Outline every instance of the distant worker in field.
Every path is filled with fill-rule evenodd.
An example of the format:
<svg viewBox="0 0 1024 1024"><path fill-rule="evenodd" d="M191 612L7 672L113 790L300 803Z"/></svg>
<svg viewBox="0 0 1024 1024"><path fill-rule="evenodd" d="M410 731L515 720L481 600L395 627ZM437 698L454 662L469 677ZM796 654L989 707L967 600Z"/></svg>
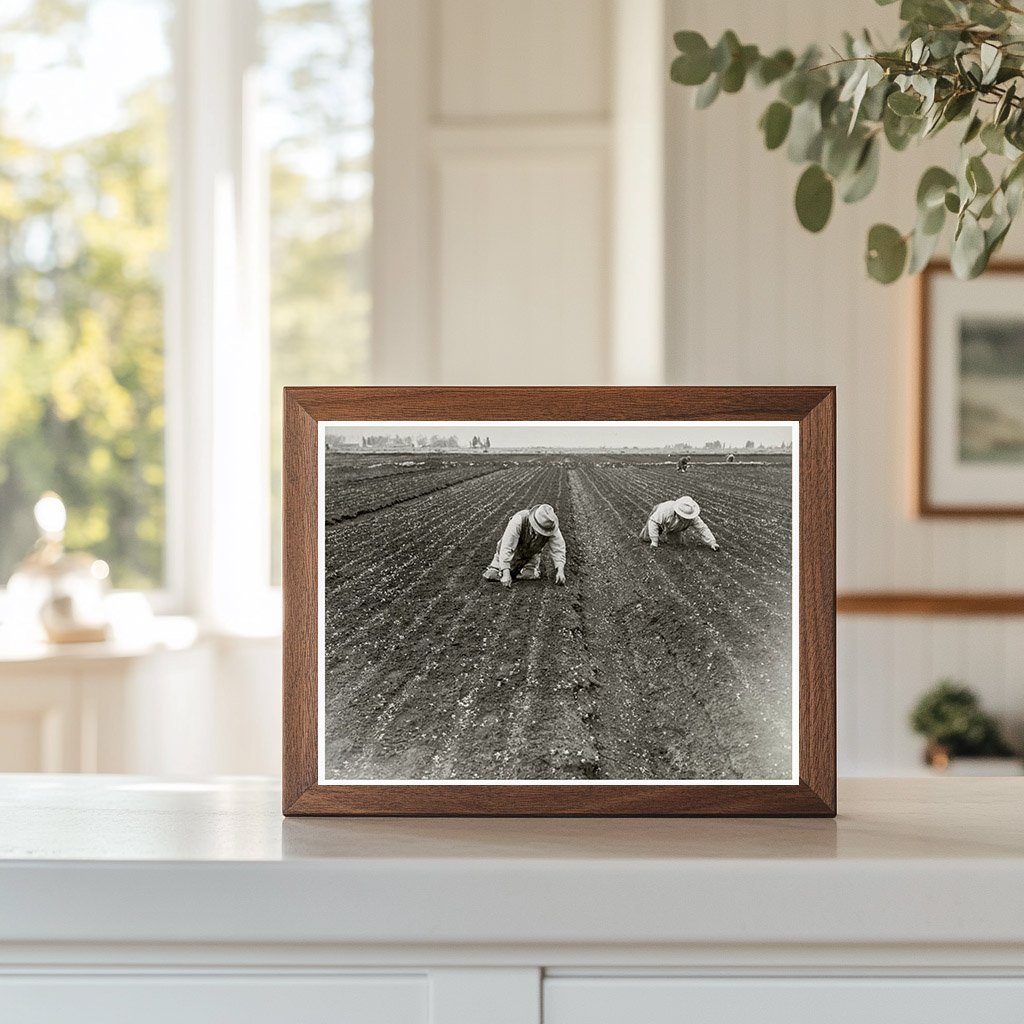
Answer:
<svg viewBox="0 0 1024 1024"><path fill-rule="evenodd" d="M677 470L684 473L688 471L690 458L687 454L678 459Z"/></svg>
<svg viewBox="0 0 1024 1024"><path fill-rule="evenodd" d="M566 547L554 509L548 504L541 504L516 512L510 519L497 545L493 560L483 574L486 581L500 581L505 588L511 587L513 578L521 580L538 580L541 576L541 558L546 549L555 566L555 584L565 585Z"/></svg>
<svg viewBox="0 0 1024 1024"><path fill-rule="evenodd" d="M735 461L735 455L733 454L728 454L726 460L727 463L734 463Z"/></svg>
<svg viewBox="0 0 1024 1024"><path fill-rule="evenodd" d="M682 542L684 532L692 528L696 531L697 537L714 551L719 551L719 545L711 531L700 517L700 509L698 504L692 497L684 496L677 499L663 502L654 507L640 533L640 540L649 540L651 548L657 548L661 542L675 536Z"/></svg>

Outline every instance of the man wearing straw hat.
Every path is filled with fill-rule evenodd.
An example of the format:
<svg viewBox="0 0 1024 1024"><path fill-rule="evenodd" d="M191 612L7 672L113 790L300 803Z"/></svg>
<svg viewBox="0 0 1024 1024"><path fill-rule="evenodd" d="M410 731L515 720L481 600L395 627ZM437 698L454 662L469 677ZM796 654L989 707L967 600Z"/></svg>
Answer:
<svg viewBox="0 0 1024 1024"><path fill-rule="evenodd" d="M660 542L674 535L682 541L684 532L692 527L696 532L697 537L714 551L719 551L719 546L713 534L700 517L700 509L698 504L692 497L683 496L677 499L663 502L654 507L639 535L640 540L649 540L651 548L657 548Z"/></svg>
<svg viewBox="0 0 1024 1024"><path fill-rule="evenodd" d="M504 587L511 588L513 577L520 580L535 580L541 577L541 556L547 549L555 568L555 583L563 586L565 582L566 547L554 509L548 504L540 504L517 512L511 517L497 546L493 560L483 574L486 581L500 581Z"/></svg>

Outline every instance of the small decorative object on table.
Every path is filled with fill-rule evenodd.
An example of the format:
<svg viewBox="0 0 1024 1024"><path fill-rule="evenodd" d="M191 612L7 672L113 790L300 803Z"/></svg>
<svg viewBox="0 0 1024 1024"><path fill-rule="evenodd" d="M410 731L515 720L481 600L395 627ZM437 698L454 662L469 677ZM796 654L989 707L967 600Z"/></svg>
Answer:
<svg viewBox="0 0 1024 1024"><path fill-rule="evenodd" d="M8 599L12 622L7 623L9 628L24 628L30 640L32 633L41 634L52 643L78 643L103 641L108 638L109 628L105 605L109 571L105 562L83 552L69 553L64 551L63 539L67 516L63 501L54 492L45 492L34 506L34 513L40 536L34 548L17 567L8 584Z"/></svg>
<svg viewBox="0 0 1024 1024"><path fill-rule="evenodd" d="M913 730L928 740L925 750L925 762L938 771L948 771L955 765L957 774L1020 774L1021 764L1004 738L996 721L981 709L977 696L968 688L948 680L943 680L922 696L911 715L910 722ZM960 771L961 758L972 762L996 760L996 773L988 763L974 770Z"/></svg>
<svg viewBox="0 0 1024 1024"><path fill-rule="evenodd" d="M287 814L412 815L835 815L834 389L823 388L530 388L288 388L284 404L284 809ZM689 454L684 489L678 470L683 451ZM738 461L735 450L759 455Z"/></svg>

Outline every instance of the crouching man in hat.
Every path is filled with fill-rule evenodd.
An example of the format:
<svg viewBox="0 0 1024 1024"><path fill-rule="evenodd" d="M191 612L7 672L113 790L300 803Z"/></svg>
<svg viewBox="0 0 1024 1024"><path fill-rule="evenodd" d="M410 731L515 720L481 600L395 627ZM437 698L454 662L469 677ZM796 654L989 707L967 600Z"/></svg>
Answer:
<svg viewBox="0 0 1024 1024"><path fill-rule="evenodd" d="M556 568L555 583L561 585L565 583L566 546L559 528L558 519L551 505L541 504L517 512L512 516L497 546L493 560L483 574L486 581L500 581L505 588L511 587L513 578L524 580L535 580L541 578L541 556L546 548Z"/></svg>
<svg viewBox="0 0 1024 1024"><path fill-rule="evenodd" d="M713 534L700 517L700 507L692 497L684 496L675 500L671 500L660 503L653 509L640 533L640 540L649 540L651 548L657 548L660 542L674 535L682 542L684 532L691 528L695 530L699 539L714 551L719 551L719 546Z"/></svg>

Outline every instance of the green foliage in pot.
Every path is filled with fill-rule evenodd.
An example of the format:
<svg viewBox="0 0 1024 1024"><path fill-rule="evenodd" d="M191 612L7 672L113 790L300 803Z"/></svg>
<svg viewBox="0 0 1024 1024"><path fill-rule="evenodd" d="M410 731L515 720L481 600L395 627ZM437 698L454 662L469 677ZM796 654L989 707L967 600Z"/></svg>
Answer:
<svg viewBox="0 0 1024 1024"><path fill-rule="evenodd" d="M998 726L992 717L981 710L977 696L968 688L948 680L944 680L923 695L911 714L910 723L915 732L925 737L933 744L952 756L1009 756L1014 753L1002 736Z"/></svg>
<svg viewBox="0 0 1024 1024"><path fill-rule="evenodd" d="M768 150L785 147L789 160L807 165L796 187L795 204L799 221L809 232L821 231L829 221L836 197L849 204L865 198L877 183L882 145L903 152L912 141L933 136L955 124L962 135L957 167L930 167L918 186L913 227L906 231L878 223L868 233L865 261L869 275L884 285L922 269L932 256L949 221L953 227L951 259L954 272L963 279L977 277L1001 245L1024 197L1024 9L1009 0L901 0L899 44L889 47L876 45L866 30L858 39L846 32L840 47L827 56L815 46L798 56L786 48L767 55L727 30L713 47L698 33L684 30L674 35L679 54L671 65L672 80L696 88L695 106L705 109L722 93L736 93L748 83L775 91L758 124ZM875 0L883 7L898 0Z"/></svg>

